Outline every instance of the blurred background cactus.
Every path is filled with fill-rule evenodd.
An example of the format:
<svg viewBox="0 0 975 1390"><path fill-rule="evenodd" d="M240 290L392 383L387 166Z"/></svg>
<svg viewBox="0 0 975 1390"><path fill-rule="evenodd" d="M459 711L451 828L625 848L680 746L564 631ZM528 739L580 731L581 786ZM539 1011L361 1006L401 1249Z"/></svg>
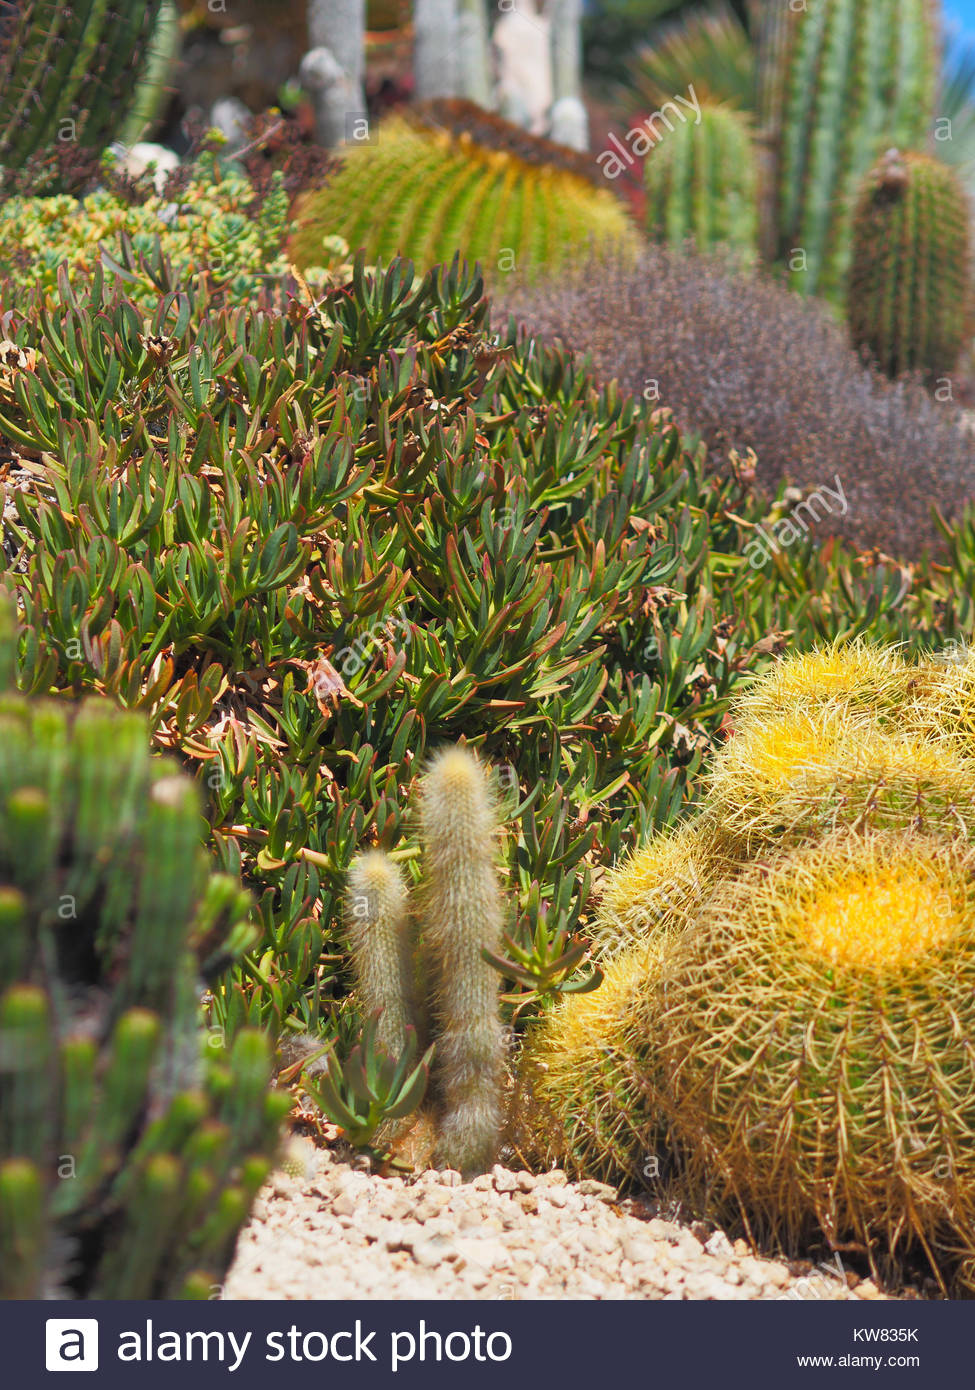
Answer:
<svg viewBox="0 0 975 1390"><path fill-rule="evenodd" d="M0 1032L0 1293L3 1297L207 1298L223 1277L253 1198L271 1167L290 1096L268 1090L272 1057L266 1037L244 1029L229 1048L218 1031L204 1032L204 990L253 939L249 898L229 875L211 874L202 848L199 800L194 786L165 761L149 759L144 721L93 698L77 708L7 692L0 697L3 756L0 768L0 909L3 919ZM3 669L11 672L15 620L11 601L3 596Z"/></svg>
<svg viewBox="0 0 975 1390"><path fill-rule="evenodd" d="M321 190L311 192L297 203L290 249L299 266L318 264L323 234L338 233L354 248L363 248L370 262L404 254L424 269L440 261L449 262L461 246L470 262L480 261L486 272L537 272L564 262L580 244L594 243L625 256L639 245L639 237L625 209L586 160L462 102L442 102L409 119L388 118L375 144L343 151L343 164Z"/></svg>
<svg viewBox="0 0 975 1390"><path fill-rule="evenodd" d="M730 107L701 106L699 124L687 123L676 127L646 161L647 227L651 238L678 247L690 238L702 253L722 246L735 251L747 262L756 259L758 242L758 174L755 153L747 118Z"/></svg>
<svg viewBox="0 0 975 1390"><path fill-rule="evenodd" d="M884 148L896 144L904 148L920 147L931 134L938 80L938 38L934 6L927 0L878 0L866 6L857 0L815 0L790 13L790 29L781 54L786 66L781 92L779 126L770 132L776 148L774 190L778 239L777 256L789 267L791 284L804 292L841 297L849 264L853 207L860 180ZM765 81L779 81L774 70L765 72Z"/></svg>
<svg viewBox="0 0 975 1390"><path fill-rule="evenodd" d="M148 118L155 96L152 87L164 83L173 46L173 12L162 0L129 0L111 7L103 3L71 5L48 0L43 3L7 5L0 17L0 168L6 174L21 169L29 159L41 164L56 147L75 147L99 152L111 143L132 112Z"/></svg>
<svg viewBox="0 0 975 1390"><path fill-rule="evenodd" d="M866 352L891 376L916 370L932 381L952 371L972 328L971 228L969 199L952 168L924 154L890 150L870 173L861 190L854 221L852 263L846 302L851 341Z"/></svg>

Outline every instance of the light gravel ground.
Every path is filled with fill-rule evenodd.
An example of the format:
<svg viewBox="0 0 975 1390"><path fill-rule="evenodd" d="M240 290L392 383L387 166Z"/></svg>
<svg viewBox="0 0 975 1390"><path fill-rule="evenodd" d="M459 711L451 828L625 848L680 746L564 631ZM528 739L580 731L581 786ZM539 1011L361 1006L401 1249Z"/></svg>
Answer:
<svg viewBox="0 0 975 1390"><path fill-rule="evenodd" d="M818 1267L753 1256L746 1245L696 1223L689 1226L657 1218L642 1199L619 1200L615 1189L593 1181L570 1183L559 1170L539 1176L495 1166L491 1173L465 1184L458 1173L426 1171L406 1178L377 1176L365 1170L363 1160L347 1161L339 1149L317 1148L310 1140L294 1139L288 1171L274 1174L259 1196L222 1294L225 1299L392 1299L403 1300L503 1299L884 1299L871 1280L859 1280L837 1263Z"/></svg>

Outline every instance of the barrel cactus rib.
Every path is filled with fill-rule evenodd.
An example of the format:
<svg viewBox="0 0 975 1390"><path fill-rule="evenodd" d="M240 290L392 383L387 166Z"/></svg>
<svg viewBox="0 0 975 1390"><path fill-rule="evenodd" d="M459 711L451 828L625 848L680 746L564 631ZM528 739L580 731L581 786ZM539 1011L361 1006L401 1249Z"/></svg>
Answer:
<svg viewBox="0 0 975 1390"><path fill-rule="evenodd" d="M919 370L931 380L953 369L971 325L971 257L968 197L952 169L927 155L891 149L864 180L853 223L853 255L846 297L847 318L852 342L890 375Z"/></svg>

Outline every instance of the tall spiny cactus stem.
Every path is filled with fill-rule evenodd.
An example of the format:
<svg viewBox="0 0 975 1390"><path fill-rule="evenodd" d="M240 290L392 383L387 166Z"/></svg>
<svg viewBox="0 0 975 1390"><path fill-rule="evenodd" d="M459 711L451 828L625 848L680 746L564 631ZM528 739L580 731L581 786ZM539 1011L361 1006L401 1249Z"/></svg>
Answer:
<svg viewBox="0 0 975 1390"><path fill-rule="evenodd" d="M731 247L745 260L754 260L757 253L758 225L758 173L749 125L746 116L726 106L702 106L698 123L690 122L674 127L651 153L645 164L648 231L655 240L679 247L690 237L702 253L721 245Z"/></svg>
<svg viewBox="0 0 975 1390"><path fill-rule="evenodd" d="M748 11L751 31L755 45L757 69L757 114L756 151L760 174L760 246L763 257L771 261L777 254L775 174L782 131L782 111L785 77L789 66L788 44L790 40L790 9L780 0L750 0Z"/></svg>
<svg viewBox="0 0 975 1390"><path fill-rule="evenodd" d="M420 816L427 878L424 917L424 948L430 971L437 1032L437 1077L442 1110L435 1162L470 1175L485 1171L496 1158L502 1118L503 1034L499 1015L497 974L482 958L483 949L499 950L503 919L503 907L496 865L497 819L491 791L482 767L468 749L456 747L441 752L430 765L421 793Z"/></svg>
<svg viewBox="0 0 975 1390"><path fill-rule="evenodd" d="M91 0L86 4L64 4L57 0L36 0L31 4L0 4L0 165L9 170L19 169L28 159L67 142L97 151L107 146L124 121L160 47L157 26L162 0ZM167 65L157 63L154 70L155 81L163 82Z"/></svg>
<svg viewBox="0 0 975 1390"><path fill-rule="evenodd" d="M761 95L760 106L781 101L781 135L777 149L777 212L780 257L790 266L792 285L804 293L840 298L849 264L853 206L859 182L886 146L916 147L924 141L933 117L938 70L936 8L927 0L804 0L803 6L790 11L789 33L779 49L787 68L783 78L765 69L763 81L782 82L781 99L776 91Z"/></svg>
<svg viewBox="0 0 975 1390"><path fill-rule="evenodd" d="M377 1040L397 1057L406 1047L408 1026L415 1026L412 952L410 938L407 890L396 864L382 851L369 851L357 857L350 867L346 905L346 927L352 951L359 998L364 1016L382 1009L377 1031Z"/></svg>

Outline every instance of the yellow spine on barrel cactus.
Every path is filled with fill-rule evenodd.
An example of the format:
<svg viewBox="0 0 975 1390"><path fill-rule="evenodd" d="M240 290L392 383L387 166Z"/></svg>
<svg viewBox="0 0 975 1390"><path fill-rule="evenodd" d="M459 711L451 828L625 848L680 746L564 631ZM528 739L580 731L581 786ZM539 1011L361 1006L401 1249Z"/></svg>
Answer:
<svg viewBox="0 0 975 1390"><path fill-rule="evenodd" d="M683 1154L691 1197L722 1221L743 1216L749 1229L793 1251L812 1238L854 1244L868 1252L881 1277L896 1269L900 1257L925 1258L944 1287L968 1280L975 1253L975 910L975 851L960 841L913 833L841 831L751 867L716 888L697 931L680 935L659 1019L657 1066L646 1079L664 1078L650 1100L668 1119Z"/></svg>

